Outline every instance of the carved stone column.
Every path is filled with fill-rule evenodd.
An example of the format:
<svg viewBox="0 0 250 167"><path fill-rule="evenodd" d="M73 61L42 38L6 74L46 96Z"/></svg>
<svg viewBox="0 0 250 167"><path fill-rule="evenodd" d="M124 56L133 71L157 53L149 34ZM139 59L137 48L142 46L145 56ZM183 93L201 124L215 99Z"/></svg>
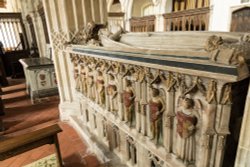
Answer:
<svg viewBox="0 0 250 167"><path fill-rule="evenodd" d="M141 123L141 111L142 113L140 106L140 98L141 100L140 91L140 87L141 89L140 84L137 80L135 83L135 95L136 93L135 97L136 95L135 100L135 110L136 114L135 112L136 120L136 128L137 132L142 132L141 129L142 128ZM144 134L143 132L142 134Z"/></svg>
<svg viewBox="0 0 250 167"><path fill-rule="evenodd" d="M166 96L166 113L164 119L164 125L163 123L164 129L163 131L164 135L164 140L163 142L164 146L169 153L172 152L172 148L173 144L172 142L173 136L173 120L175 115L174 110L175 112L175 93L174 89L170 89L172 90L167 91Z"/></svg>
<svg viewBox="0 0 250 167"><path fill-rule="evenodd" d="M140 109L141 121L140 119L141 127L141 133L144 135L148 135L149 130L148 132L147 119L147 110L148 112L147 105L147 97L148 92L147 85L146 81L142 81L141 86L141 91L140 95L141 93Z"/></svg>
<svg viewBox="0 0 250 167"><path fill-rule="evenodd" d="M221 91L220 106L220 111L219 111L221 116L220 119L218 126L217 133L217 144L215 160L215 167L221 167L223 162L225 149L226 138L228 134L230 134L229 128L229 124L231 111L231 102L231 86L230 84L226 84L221 87Z"/></svg>
<svg viewBox="0 0 250 167"><path fill-rule="evenodd" d="M125 113L123 106L123 100L122 95L124 87L123 79L120 73L119 72L117 76L118 84L118 114L121 121L125 120L124 119L124 111Z"/></svg>
<svg viewBox="0 0 250 167"><path fill-rule="evenodd" d="M217 110L217 104L218 106L217 99L217 82L213 80L211 80L208 84L208 88L206 92L206 102L207 102L205 111L204 112L202 117L203 123L202 132L202 136L201 137L202 139L201 146L202 144L201 151L202 149L201 153L203 154L203 159L197 163L200 165L198 166L207 167L210 165L211 165L212 149L212 143L214 138L215 132L215 118Z"/></svg>
<svg viewBox="0 0 250 167"><path fill-rule="evenodd" d="M126 135L123 131L119 131L120 139L119 149L120 155L123 157L127 157L125 156L127 152L127 149L126 142L127 144Z"/></svg>
<svg viewBox="0 0 250 167"><path fill-rule="evenodd" d="M150 165L150 161L148 157L148 150L147 150L143 147L137 147L137 153L138 167L151 167Z"/></svg>
<svg viewBox="0 0 250 167"><path fill-rule="evenodd" d="M87 119L88 116L87 113L86 109L87 111L88 105L88 104L86 100L84 99L82 100L81 101L81 118L83 122L83 124L85 124L86 126L88 119L87 121L88 117Z"/></svg>
<svg viewBox="0 0 250 167"><path fill-rule="evenodd" d="M124 155L122 156L124 156L124 160L127 161L129 161L129 154L130 156L129 149L129 141L127 141L131 139L130 138L129 136L126 136L126 142L124 143L125 145L125 150L126 148L125 152L126 151Z"/></svg>

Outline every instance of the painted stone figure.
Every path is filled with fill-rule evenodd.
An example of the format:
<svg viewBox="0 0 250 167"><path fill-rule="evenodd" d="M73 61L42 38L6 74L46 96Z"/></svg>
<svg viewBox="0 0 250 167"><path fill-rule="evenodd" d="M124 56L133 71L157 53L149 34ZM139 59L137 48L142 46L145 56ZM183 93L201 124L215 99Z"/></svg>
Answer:
<svg viewBox="0 0 250 167"><path fill-rule="evenodd" d="M96 81L97 93L97 103L103 105L105 104L105 93L104 84L104 80L103 73L99 70L98 69Z"/></svg>
<svg viewBox="0 0 250 167"><path fill-rule="evenodd" d="M86 79L87 81L86 75L86 71L84 65L81 65L80 72L80 78L81 82L80 89L81 93L85 94L86 96L87 90L87 86Z"/></svg>
<svg viewBox="0 0 250 167"><path fill-rule="evenodd" d="M94 82L94 78L92 73L92 69L89 68L88 70L87 83L87 97L93 100L94 100L95 96Z"/></svg>
<svg viewBox="0 0 250 167"><path fill-rule="evenodd" d="M162 134L162 116L165 109L164 103L162 98L160 96L160 91L158 89L152 88L152 97L150 101L149 100L150 117L150 121L151 125L150 126L152 134L151 140L152 139L154 139L156 144L160 143L159 142L160 135Z"/></svg>
<svg viewBox="0 0 250 167"><path fill-rule="evenodd" d="M193 164L195 161L195 138L194 133L195 135L196 125L198 120L195 114L194 107L195 103L194 103L193 99L192 99L185 97L181 100L181 108L177 113L176 118L177 116L177 127L178 139L177 144L178 142L177 151L177 157L182 160L185 164Z"/></svg>
<svg viewBox="0 0 250 167"><path fill-rule="evenodd" d="M130 127L132 124L133 119L135 112L134 114L135 110L135 106L134 102L135 98L135 93L133 88L132 85L131 81L126 79L126 85L125 83L126 88L123 92L123 98L125 109L125 120L128 124Z"/></svg>
<svg viewBox="0 0 250 167"><path fill-rule="evenodd" d="M79 71L77 63L74 63L74 77L76 84L75 89L78 91L80 91L81 79L80 78Z"/></svg>
<svg viewBox="0 0 250 167"><path fill-rule="evenodd" d="M117 115L118 106L117 93L118 93L117 91L117 87L115 83L115 79L113 75L112 74L108 75L110 76L110 80L108 85L107 88L107 92L109 99L109 103L108 110L112 112L116 115Z"/></svg>

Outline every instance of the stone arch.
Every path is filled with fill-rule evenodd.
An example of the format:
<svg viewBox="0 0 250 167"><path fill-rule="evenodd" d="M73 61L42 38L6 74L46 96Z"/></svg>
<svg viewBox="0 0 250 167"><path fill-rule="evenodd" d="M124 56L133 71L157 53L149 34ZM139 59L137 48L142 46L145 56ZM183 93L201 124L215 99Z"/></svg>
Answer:
<svg viewBox="0 0 250 167"><path fill-rule="evenodd" d="M179 31L182 31L183 29L182 24L182 20L180 20L179 23Z"/></svg>
<svg viewBox="0 0 250 167"><path fill-rule="evenodd" d="M194 29L194 21L192 19L190 22L190 31L193 31Z"/></svg>
<svg viewBox="0 0 250 167"><path fill-rule="evenodd" d="M152 13L148 12L150 13L145 15L145 11L148 7L149 10L151 6L153 10L154 10L154 4L152 2L148 2L144 4L143 4L141 8L141 16L152 15L154 14L154 11Z"/></svg>
<svg viewBox="0 0 250 167"><path fill-rule="evenodd" d="M203 21L201 21L201 26L200 30L203 31L207 30L206 29L206 23Z"/></svg>
<svg viewBox="0 0 250 167"><path fill-rule="evenodd" d="M172 21L171 20L170 30L173 31L174 29L174 25Z"/></svg>
<svg viewBox="0 0 250 167"><path fill-rule="evenodd" d="M108 3L108 12L122 12L122 8L121 3L119 0L109 0Z"/></svg>
<svg viewBox="0 0 250 167"><path fill-rule="evenodd" d="M188 31L189 31L189 22L190 21L186 20L185 25L185 30Z"/></svg>

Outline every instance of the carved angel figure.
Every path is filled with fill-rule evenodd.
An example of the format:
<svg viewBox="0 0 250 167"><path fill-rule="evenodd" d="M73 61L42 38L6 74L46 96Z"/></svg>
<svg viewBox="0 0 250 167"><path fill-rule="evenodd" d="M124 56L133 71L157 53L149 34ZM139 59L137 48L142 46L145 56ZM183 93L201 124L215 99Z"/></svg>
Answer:
<svg viewBox="0 0 250 167"><path fill-rule="evenodd" d="M131 81L126 79L125 82L126 80L126 88L123 92L123 98L125 109L125 121L129 123L130 127L131 126L133 118L134 113L135 111L135 107L134 103L135 95L134 89L133 89Z"/></svg>
<svg viewBox="0 0 250 167"><path fill-rule="evenodd" d="M108 75L110 76L110 80L108 85L107 88L107 94L109 98L109 103L108 110L112 112L114 112L115 116L117 114L118 106L117 91L117 87L115 83L115 79L113 75L112 74Z"/></svg>
<svg viewBox="0 0 250 167"><path fill-rule="evenodd" d="M80 89L81 92L86 95L87 91L87 86L86 79L87 81L86 74L86 70L83 64L82 64L80 68L80 78L81 82Z"/></svg>
<svg viewBox="0 0 250 167"><path fill-rule="evenodd" d="M94 77L92 73L92 69L90 68L88 69L87 84L87 97L93 100L94 100L95 96L94 80Z"/></svg>
<svg viewBox="0 0 250 167"><path fill-rule="evenodd" d="M155 140L157 144L159 142L159 138L162 133L162 115L165 109L165 106L163 100L160 96L160 91L158 89L154 88L152 88L152 97L149 102L150 114L150 121L151 125L152 139L156 139Z"/></svg>
<svg viewBox="0 0 250 167"><path fill-rule="evenodd" d="M102 71L98 70L97 75L96 81L97 93L97 103L103 105L105 104L105 94L104 83L104 79Z"/></svg>
<svg viewBox="0 0 250 167"><path fill-rule="evenodd" d="M190 98L184 97L181 101L181 107L176 116L177 120L177 131L178 135L177 156L179 158L186 164L190 164L194 163L195 159L195 136L194 136L196 128L196 125L198 121L197 115L195 114L195 110L194 108L195 104L194 100Z"/></svg>

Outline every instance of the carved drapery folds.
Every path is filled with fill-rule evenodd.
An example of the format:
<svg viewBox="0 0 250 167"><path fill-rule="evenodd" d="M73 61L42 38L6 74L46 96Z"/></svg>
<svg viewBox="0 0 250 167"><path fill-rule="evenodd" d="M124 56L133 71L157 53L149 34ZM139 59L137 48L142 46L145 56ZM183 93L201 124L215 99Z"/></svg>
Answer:
<svg viewBox="0 0 250 167"><path fill-rule="evenodd" d="M134 120L135 116L135 100L134 102L135 96L135 92L133 87L132 84L131 80L125 79L125 89L123 91L123 102L125 110L124 114L125 116L125 120L129 125L130 126L131 126Z"/></svg>
<svg viewBox="0 0 250 167"><path fill-rule="evenodd" d="M100 24L96 24L96 23L92 21L93 22L89 22L87 25L71 35L73 37L70 39L71 40L66 42L65 38L63 41L62 41L65 46L71 44L75 45L75 44L79 45L98 46L102 46L102 41L100 36L104 36L110 39L115 41L119 41L121 36L121 34L125 33L125 31L120 25L118 28L115 33L110 32L110 30L108 30L107 25Z"/></svg>
<svg viewBox="0 0 250 167"><path fill-rule="evenodd" d="M177 162L187 166L208 166L214 158L216 163L221 163L225 146L225 140L229 132L229 124L232 100L231 83L223 82L212 78L188 75L171 71L161 70L138 65L123 63L92 56L72 53L71 58L76 91L82 94L84 98L90 100L102 110L98 111L108 120L102 123L105 128L102 135L107 137L110 148L121 150L127 150L127 159L129 158L132 164L137 164L136 155L137 145L134 144L134 136L127 133L131 131L141 136L144 142L148 142L150 146L145 146L149 151L151 147L162 153L160 150L164 150L164 153L170 155ZM119 134L124 134L128 136L124 142L127 148L123 148ZM151 163L155 165L165 164L156 162L159 158L153 154ZM112 130L107 130L106 123L114 121L116 125L112 125ZM220 38L214 43L220 43Z"/></svg>
<svg viewBox="0 0 250 167"><path fill-rule="evenodd" d="M100 29L106 27L103 25L99 25L92 21L87 24L88 25L84 27L74 34L71 40L70 41L65 43L66 44L71 44L88 45L92 45L99 46L100 44L100 42L98 36L98 32Z"/></svg>

